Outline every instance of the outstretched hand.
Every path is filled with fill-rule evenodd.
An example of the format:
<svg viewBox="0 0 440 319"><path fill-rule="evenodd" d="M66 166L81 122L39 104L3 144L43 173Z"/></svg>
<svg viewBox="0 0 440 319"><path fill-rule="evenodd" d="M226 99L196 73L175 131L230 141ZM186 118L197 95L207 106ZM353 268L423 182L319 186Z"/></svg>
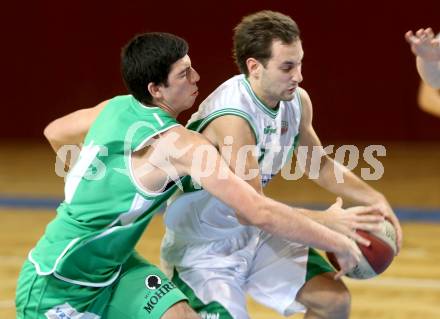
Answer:
<svg viewBox="0 0 440 319"><path fill-rule="evenodd" d="M366 246L370 246L370 241L359 235L355 230L361 230L373 232L380 230L380 225L384 220L384 214L382 210L375 206L357 206L346 209L342 208L342 198L338 197L335 203L326 210L325 219L324 224L331 229L343 234L361 244Z"/></svg>
<svg viewBox="0 0 440 319"><path fill-rule="evenodd" d="M440 61L440 39L435 38L433 30L430 28L425 29L419 29L415 34L411 31L408 31L405 35L407 42L411 45L411 49L413 53L421 58L426 61L432 61L430 62Z"/></svg>

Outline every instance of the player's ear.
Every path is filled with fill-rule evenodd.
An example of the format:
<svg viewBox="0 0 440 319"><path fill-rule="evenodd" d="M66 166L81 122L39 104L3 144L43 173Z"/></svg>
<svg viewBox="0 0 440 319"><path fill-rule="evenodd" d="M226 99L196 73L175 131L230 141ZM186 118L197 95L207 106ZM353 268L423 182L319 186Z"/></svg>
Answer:
<svg viewBox="0 0 440 319"><path fill-rule="evenodd" d="M248 58L246 61L247 69L248 67L249 76L258 79L260 76L262 65L259 61L254 58Z"/></svg>
<svg viewBox="0 0 440 319"><path fill-rule="evenodd" d="M162 98L161 86L159 83L159 85L152 82L149 82L147 86L147 90L148 90L153 99L158 100Z"/></svg>

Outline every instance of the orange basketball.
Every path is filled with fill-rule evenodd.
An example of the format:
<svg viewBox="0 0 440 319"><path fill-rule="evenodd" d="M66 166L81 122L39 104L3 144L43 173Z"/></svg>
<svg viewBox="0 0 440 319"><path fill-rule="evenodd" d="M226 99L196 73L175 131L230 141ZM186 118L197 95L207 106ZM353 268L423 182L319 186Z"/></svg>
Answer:
<svg viewBox="0 0 440 319"><path fill-rule="evenodd" d="M358 230L357 233L371 242L371 245L367 247L363 245L359 244L358 245L362 253L361 259L357 266L347 273L346 276L356 279L366 279L374 277L380 274L386 270L393 260L397 248L396 243L396 235L394 227L389 221L385 220L382 224L380 230L376 232L369 232ZM327 252L326 254L329 260L334 267L339 270L340 268L333 253Z"/></svg>

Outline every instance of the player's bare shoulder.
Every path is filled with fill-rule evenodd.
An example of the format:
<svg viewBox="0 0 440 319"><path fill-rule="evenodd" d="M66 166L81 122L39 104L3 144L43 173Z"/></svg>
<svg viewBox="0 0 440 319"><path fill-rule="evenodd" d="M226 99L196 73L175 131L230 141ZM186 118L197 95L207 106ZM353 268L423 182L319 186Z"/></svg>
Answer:
<svg viewBox="0 0 440 319"><path fill-rule="evenodd" d="M199 133L188 129L180 125L174 127L169 130L163 135L164 137L169 136L175 136L176 138L177 146L184 146L209 143L208 139L206 137Z"/></svg>
<svg viewBox="0 0 440 319"><path fill-rule="evenodd" d="M195 153L200 152L205 148L214 148L202 134L190 130L180 125L172 128L161 135L156 147L161 150L160 154L164 154L174 165L180 165L184 172L191 167L193 159Z"/></svg>
<svg viewBox="0 0 440 319"><path fill-rule="evenodd" d="M250 125L248 121L241 117L236 115L231 115L227 114L219 117L213 120L205 129L202 133L203 133L214 146L222 145L226 137L232 137L233 140L236 146L242 144L248 145L252 145L256 144L256 138L255 134Z"/></svg>

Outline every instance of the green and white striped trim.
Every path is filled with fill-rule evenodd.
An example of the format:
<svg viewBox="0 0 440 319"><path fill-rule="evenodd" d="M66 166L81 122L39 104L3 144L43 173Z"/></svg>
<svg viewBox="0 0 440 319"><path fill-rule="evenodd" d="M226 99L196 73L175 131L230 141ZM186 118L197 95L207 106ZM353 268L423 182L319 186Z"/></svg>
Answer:
<svg viewBox="0 0 440 319"><path fill-rule="evenodd" d="M188 297L188 301L190 306L199 314L201 318L213 318L230 319L234 319L230 313L226 307L217 301L212 301L206 304L202 302L196 294L194 290L182 279L176 269L174 268L172 279L172 281L177 287L181 291Z"/></svg>
<svg viewBox="0 0 440 319"><path fill-rule="evenodd" d="M276 117L278 113L278 109L275 110L271 108L264 104L264 102L259 99L255 94L253 91L249 82L245 77L243 80L242 78L242 84L243 82L244 86L250 95L257 106L266 114L272 118L276 118Z"/></svg>
<svg viewBox="0 0 440 319"><path fill-rule="evenodd" d="M132 183L135 187L138 192L144 197L148 199L155 199L168 193L176 190L176 186L180 184L180 179L177 181L173 181L176 183L166 190L166 185L164 185L164 188L160 191L154 193L150 192L143 187L136 179L134 169L132 165L132 158L133 152L130 151L128 154L124 154L124 160L126 169L119 172L123 173L126 172ZM177 123L169 125L161 130L157 131L143 139L143 140L139 145L134 151L136 151L143 147L152 138L172 128L181 125ZM145 122L138 122L142 124ZM126 150L123 151L126 152Z"/></svg>
<svg viewBox="0 0 440 319"><path fill-rule="evenodd" d="M299 132L295 137L291 146L285 159L286 162L289 159L293 156L293 153L296 149L299 143L299 139L300 135Z"/></svg>
<svg viewBox="0 0 440 319"><path fill-rule="evenodd" d="M298 131L298 133L294 138L294 140L286 158L286 160L290 158L293 154L294 150L295 151L299 144L300 135L300 131ZM299 109L300 113L300 117L299 115L300 120L299 124L300 126L302 114L302 107L303 109L300 93L300 89L302 88L298 88L296 91L296 97L298 100Z"/></svg>
<svg viewBox="0 0 440 319"><path fill-rule="evenodd" d="M211 121L219 117L227 115L233 115L238 116L244 119L248 122L254 133L256 141L256 144L258 144L259 138L258 132L250 116L245 112L241 110L233 108L225 108L216 111L210 114L206 117L188 124L187 127L192 130L199 132L205 128Z"/></svg>
<svg viewBox="0 0 440 319"><path fill-rule="evenodd" d="M300 88L299 86L296 90L295 94L298 101L299 108L300 112L300 121L301 123L302 111L303 107L301 98L300 91L304 89Z"/></svg>

